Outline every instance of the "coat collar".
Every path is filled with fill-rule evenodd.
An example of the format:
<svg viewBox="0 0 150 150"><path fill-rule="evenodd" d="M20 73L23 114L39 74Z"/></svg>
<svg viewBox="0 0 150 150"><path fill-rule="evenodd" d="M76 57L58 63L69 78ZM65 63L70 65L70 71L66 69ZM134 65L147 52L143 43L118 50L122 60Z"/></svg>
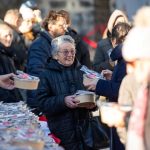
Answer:
<svg viewBox="0 0 150 150"><path fill-rule="evenodd" d="M40 36L44 37L50 44L51 46L52 37L49 33L48 31L44 30L40 32Z"/></svg>
<svg viewBox="0 0 150 150"><path fill-rule="evenodd" d="M6 56L13 57L14 56L14 52L12 48L13 47L5 47L1 42L0 44L0 53L3 54L8 55Z"/></svg>
<svg viewBox="0 0 150 150"><path fill-rule="evenodd" d="M80 69L81 65L78 60L75 59L74 63L70 66L68 67L64 66L61 64L59 64L57 60L51 58L49 61L48 65L47 66L48 69L57 70L58 71L62 71L68 68L78 68L79 67Z"/></svg>
<svg viewBox="0 0 150 150"><path fill-rule="evenodd" d="M122 44L118 45L112 50L112 51L110 56L113 61L114 61L118 60L123 59L122 54Z"/></svg>

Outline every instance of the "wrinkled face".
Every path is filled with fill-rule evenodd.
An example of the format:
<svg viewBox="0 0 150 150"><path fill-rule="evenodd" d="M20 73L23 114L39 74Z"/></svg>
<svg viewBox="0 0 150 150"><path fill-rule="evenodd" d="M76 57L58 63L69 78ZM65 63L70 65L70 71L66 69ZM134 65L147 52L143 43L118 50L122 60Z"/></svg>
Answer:
<svg viewBox="0 0 150 150"><path fill-rule="evenodd" d="M58 17L56 22L52 24L53 23L49 23L48 26L48 28L50 33L53 37L57 37L61 35L64 35L66 31L67 26L66 28L67 25L66 24L66 20L62 17Z"/></svg>
<svg viewBox="0 0 150 150"><path fill-rule="evenodd" d="M65 66L71 66L73 64L75 57L76 49L75 51L75 46L73 44L66 42L62 44L61 43L60 48L57 54L54 58L58 60L57 61L61 64Z"/></svg>
<svg viewBox="0 0 150 150"><path fill-rule="evenodd" d="M5 47L9 47L11 45L13 38L13 34L11 29L7 28L4 28L0 30L0 41Z"/></svg>

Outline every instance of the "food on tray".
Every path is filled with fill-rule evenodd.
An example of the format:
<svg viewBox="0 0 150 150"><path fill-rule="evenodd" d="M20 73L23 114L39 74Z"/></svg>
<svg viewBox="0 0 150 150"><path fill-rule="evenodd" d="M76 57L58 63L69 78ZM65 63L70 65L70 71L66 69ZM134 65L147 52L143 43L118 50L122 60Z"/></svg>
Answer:
<svg viewBox="0 0 150 150"><path fill-rule="evenodd" d="M38 84L40 80L38 77L32 76L21 71L17 71L17 74L15 78L14 76L14 83L16 88L27 89L31 90L36 89L37 89L38 85Z"/></svg>

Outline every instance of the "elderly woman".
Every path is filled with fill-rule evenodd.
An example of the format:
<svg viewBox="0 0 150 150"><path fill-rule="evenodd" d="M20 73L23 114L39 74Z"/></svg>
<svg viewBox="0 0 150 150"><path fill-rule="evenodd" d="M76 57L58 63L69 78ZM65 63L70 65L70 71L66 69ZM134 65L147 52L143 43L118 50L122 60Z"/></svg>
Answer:
<svg viewBox="0 0 150 150"><path fill-rule="evenodd" d="M61 139L61 145L67 150L87 150L83 146L80 134L77 134L76 129L76 119L74 118L78 117L78 121L84 121L89 119L90 113L88 108L78 108L78 102L75 98L75 94L77 90L83 90L84 88L83 84L82 73L79 68L79 65L75 59L75 53L76 53L74 40L68 35L62 35L52 40L52 58L47 66L47 70L41 74L41 81L37 93L37 98L39 102L39 107L41 111L45 114L48 120L48 124L51 132ZM76 113L76 117L75 116Z"/></svg>

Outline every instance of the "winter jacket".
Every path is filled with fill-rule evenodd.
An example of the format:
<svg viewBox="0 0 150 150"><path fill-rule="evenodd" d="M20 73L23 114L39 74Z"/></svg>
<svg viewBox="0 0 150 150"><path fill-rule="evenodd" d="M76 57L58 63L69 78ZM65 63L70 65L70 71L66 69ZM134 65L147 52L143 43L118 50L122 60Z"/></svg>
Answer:
<svg viewBox="0 0 150 150"><path fill-rule="evenodd" d="M109 61L109 57L108 52L112 47L112 45L109 38L104 39L100 40L100 42L98 44L95 54L93 62L93 69L98 72L102 72L101 71L106 69L113 70L113 66L110 65Z"/></svg>
<svg viewBox="0 0 150 150"><path fill-rule="evenodd" d="M12 58L13 56L13 52L11 48L9 48L3 47L5 46L0 43L0 75L2 75L10 73L15 73L16 71L15 66L14 68L14 63ZM20 93L18 89L9 90L1 88L0 89L0 101L7 102L7 103L16 102L20 102L18 101L22 100L21 94Z"/></svg>
<svg viewBox="0 0 150 150"><path fill-rule="evenodd" d="M78 90L83 90L84 88L83 83L83 79L82 74L77 65L73 64L73 65L69 67L65 67L61 65L55 60L52 59L48 65L46 71L41 74L40 79L41 80L37 93L37 98L39 103L39 107L41 111L45 114L48 120L48 124L51 132L61 139L61 144L65 149L66 150L86 150L83 147L79 133L77 135L76 126L77 122L76 121L75 114L78 114L78 119L84 121L84 120L89 118L89 112L87 109L81 108L71 109L65 105L64 99L66 96L73 95Z"/></svg>
<svg viewBox="0 0 150 150"><path fill-rule="evenodd" d="M113 102L117 102L118 98L118 96L120 85L122 80L126 74L126 64L122 57L122 45L119 45L115 48L114 48L110 56L113 61L117 61L117 65L114 68L113 74L112 75L112 79L110 80L102 80L100 79L97 84L96 89L96 94L104 96L109 98L109 101ZM115 128L112 128L110 129L111 133L111 142L110 149L113 150L123 150L125 149L123 144L121 143L118 135Z"/></svg>
<svg viewBox="0 0 150 150"><path fill-rule="evenodd" d="M89 68L91 68L90 56L88 47L87 46L81 38L77 33L76 31L70 28L68 28L68 32L66 34L71 36L75 41L76 47L76 57L82 66L83 65L84 65L88 67Z"/></svg>
<svg viewBox="0 0 150 150"><path fill-rule="evenodd" d="M117 102L118 98L119 91L120 85L122 81L122 80L126 74L126 64L122 57L122 51L121 53L122 45L119 45L115 48L114 48L110 56L113 61L117 61L117 65L115 67L112 75L112 79L110 80L104 80L100 79L97 84L96 89L96 93L97 95L101 95L109 98L109 101L113 102Z"/></svg>
<svg viewBox="0 0 150 150"><path fill-rule="evenodd" d="M27 73L32 75L40 77L39 76L39 74L44 71L47 63L48 58L51 56L51 41L52 39L50 35L47 31L42 31L44 32L41 32L39 37L33 42L28 52L27 70ZM31 90L33 91L27 91L27 102L30 107L37 107L37 103L35 99L35 96L36 90Z"/></svg>

